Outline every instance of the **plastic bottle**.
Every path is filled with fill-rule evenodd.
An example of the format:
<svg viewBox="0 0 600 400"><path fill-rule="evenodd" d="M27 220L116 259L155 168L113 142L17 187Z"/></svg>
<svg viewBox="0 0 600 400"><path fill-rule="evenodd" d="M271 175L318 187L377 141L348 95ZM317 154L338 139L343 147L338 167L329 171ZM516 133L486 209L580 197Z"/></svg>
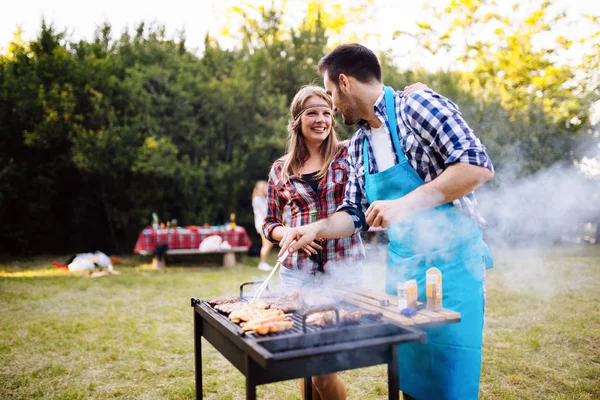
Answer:
<svg viewBox="0 0 600 400"><path fill-rule="evenodd" d="M434 267L431 268L426 271L426 289L427 305L427 309L437 311L442 309L442 275L440 270Z"/></svg>
<svg viewBox="0 0 600 400"><path fill-rule="evenodd" d="M408 308L416 309L417 305L418 292L417 288L417 284L416 280L412 279L402 282L400 282L397 287L398 299L398 305L399 311Z"/></svg>
<svg viewBox="0 0 600 400"><path fill-rule="evenodd" d="M233 213L230 214L229 224L229 228L230 230L234 230L236 226L235 218L235 214Z"/></svg>
<svg viewBox="0 0 600 400"><path fill-rule="evenodd" d="M159 223L158 217L156 213L152 213L152 228L155 230L159 229L160 226Z"/></svg>

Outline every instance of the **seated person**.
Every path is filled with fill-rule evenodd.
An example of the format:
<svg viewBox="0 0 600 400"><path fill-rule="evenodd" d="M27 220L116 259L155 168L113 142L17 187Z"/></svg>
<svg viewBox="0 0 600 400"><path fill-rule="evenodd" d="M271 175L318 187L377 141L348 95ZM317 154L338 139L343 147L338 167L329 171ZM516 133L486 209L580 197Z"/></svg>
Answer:
<svg viewBox="0 0 600 400"><path fill-rule="evenodd" d="M87 271L91 271L93 276L100 276L112 274L119 274L119 272L114 270L111 258L109 258L106 254L99 251L92 253L82 253L71 257L65 264L61 264L56 261L52 264L58 268L66 269L71 272ZM95 271L96 267L100 267L100 271Z"/></svg>

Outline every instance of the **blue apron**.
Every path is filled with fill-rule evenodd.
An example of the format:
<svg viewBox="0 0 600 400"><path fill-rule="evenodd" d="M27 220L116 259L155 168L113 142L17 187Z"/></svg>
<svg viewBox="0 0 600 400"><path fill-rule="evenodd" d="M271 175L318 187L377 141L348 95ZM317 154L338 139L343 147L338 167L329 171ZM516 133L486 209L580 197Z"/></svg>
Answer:
<svg viewBox="0 0 600 400"><path fill-rule="evenodd" d="M419 301L426 302L425 285L426 270L434 266L442 272L442 307L461 313L461 322L440 327L424 329L427 334L427 344L402 344L399 348L400 389L417 399L477 399L479 390L484 304L484 281L486 260L491 268L491 257L487 245L483 242L481 230L475 221L458 211L452 204L448 203L432 209L415 213L400 223L389 227L388 265L386 275L386 293L397 295L397 283L410 279L417 280ZM366 196L369 203L379 200L390 200L402 197L425 183L409 163L400 144L397 127L394 94L391 88L385 86L385 101L392 141L399 160L398 164L384 171L372 175L369 171L369 155L366 137L363 146Z"/></svg>

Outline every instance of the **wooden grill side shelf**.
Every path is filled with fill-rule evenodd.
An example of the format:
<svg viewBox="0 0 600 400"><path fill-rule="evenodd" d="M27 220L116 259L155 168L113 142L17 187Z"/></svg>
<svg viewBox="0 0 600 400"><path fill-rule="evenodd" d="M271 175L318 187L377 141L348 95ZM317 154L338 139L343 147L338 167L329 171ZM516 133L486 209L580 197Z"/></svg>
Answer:
<svg viewBox="0 0 600 400"><path fill-rule="evenodd" d="M406 317L400 314L398 308L397 297L384 293L375 292L363 289L347 288L337 290L339 295L343 296L345 301L363 309L376 312L381 312L384 317L399 324L404 326L421 327L430 327L460 322L461 318L460 313L453 311L444 309L437 311L430 310L423 308L424 304L420 303L416 315L410 317ZM381 300L388 300L388 305L382 305Z"/></svg>

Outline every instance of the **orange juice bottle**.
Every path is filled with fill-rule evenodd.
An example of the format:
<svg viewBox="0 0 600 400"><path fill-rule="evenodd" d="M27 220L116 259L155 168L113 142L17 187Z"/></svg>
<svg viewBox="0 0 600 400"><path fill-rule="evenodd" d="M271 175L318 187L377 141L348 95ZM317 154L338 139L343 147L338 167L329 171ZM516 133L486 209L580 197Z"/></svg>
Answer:
<svg viewBox="0 0 600 400"><path fill-rule="evenodd" d="M427 309L436 311L441 310L442 306L442 275L439 269L433 267L428 269L426 273L426 289L427 305Z"/></svg>

